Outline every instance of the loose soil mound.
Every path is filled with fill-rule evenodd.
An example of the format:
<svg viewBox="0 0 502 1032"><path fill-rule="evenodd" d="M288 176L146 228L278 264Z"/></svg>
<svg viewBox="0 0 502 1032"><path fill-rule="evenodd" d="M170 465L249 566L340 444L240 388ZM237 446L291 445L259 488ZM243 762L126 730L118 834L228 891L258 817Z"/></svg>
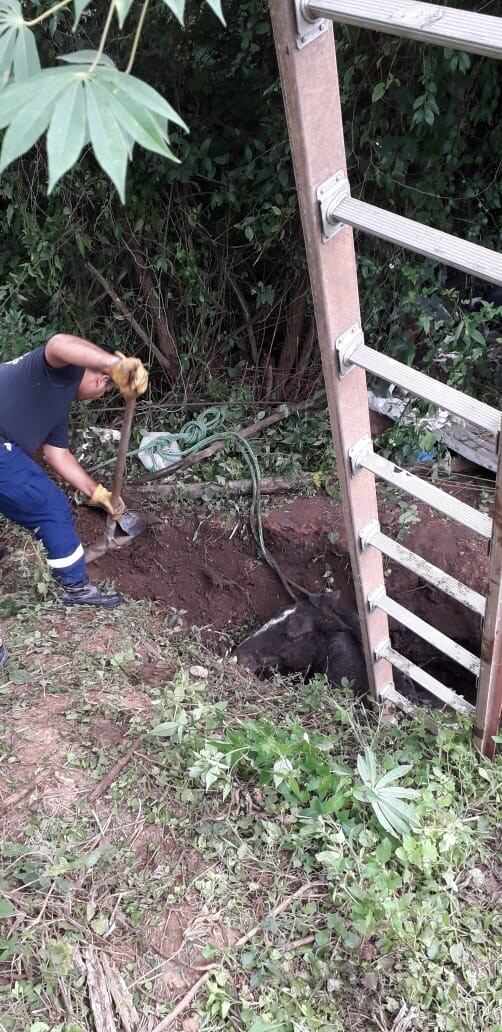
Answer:
<svg viewBox="0 0 502 1032"><path fill-rule="evenodd" d="M239 640L250 627L257 627L291 601L274 574L259 557L242 517L227 521L207 515L205 508L188 515L174 509L165 512L161 521L129 547L108 555L94 565L91 572L95 580L112 579L122 591L137 599L146 598L182 613L184 624L202 628L207 642ZM311 498L297 498L268 513L264 520L265 538L271 551L287 577L314 592L329 587L340 589L345 603L354 605L354 595L342 514L340 504L320 494ZM420 522L412 526L406 538L407 546L481 593L485 591L487 572L486 544L470 531L454 526L440 515L419 507ZM472 651L479 651L480 629L478 617L399 566L388 564L386 584L391 596ZM474 682L470 675L431 650L430 646L398 627L392 627L393 645L464 695L473 698ZM97 513L81 510L78 521L84 541L88 543L101 533L103 525ZM400 509L387 504L381 512L382 529L395 537Z"/></svg>

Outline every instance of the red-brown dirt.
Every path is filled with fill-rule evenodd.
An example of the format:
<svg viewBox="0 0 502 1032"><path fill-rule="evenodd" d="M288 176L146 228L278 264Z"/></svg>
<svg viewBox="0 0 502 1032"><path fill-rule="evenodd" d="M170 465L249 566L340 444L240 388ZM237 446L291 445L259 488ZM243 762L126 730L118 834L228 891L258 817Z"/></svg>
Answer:
<svg viewBox="0 0 502 1032"><path fill-rule="evenodd" d="M209 517L205 508L188 515L175 509L166 509L161 522L129 546L104 557L90 569L95 580L109 579L132 598L148 598L181 613L182 625L201 627L206 640L226 646L251 626L260 626L290 601L277 577L259 557L244 520ZM270 551L288 577L312 591L319 591L328 586L340 589L345 601L354 604L353 588L340 503L320 494L309 498L296 498L268 512L264 519L265 538ZM485 592L487 572L487 544L471 532L452 523L438 514L418 505L420 522L412 525L404 540L407 546L481 593ZM479 649L480 630L478 617L399 566L388 564L387 585L389 595L471 650ZM393 644L446 682L472 696L473 679L459 668L433 653L428 645L400 628L393 627ZM96 513L81 510L78 523L86 544L102 531L102 522ZM384 502L381 512L382 529L395 537L400 509Z"/></svg>

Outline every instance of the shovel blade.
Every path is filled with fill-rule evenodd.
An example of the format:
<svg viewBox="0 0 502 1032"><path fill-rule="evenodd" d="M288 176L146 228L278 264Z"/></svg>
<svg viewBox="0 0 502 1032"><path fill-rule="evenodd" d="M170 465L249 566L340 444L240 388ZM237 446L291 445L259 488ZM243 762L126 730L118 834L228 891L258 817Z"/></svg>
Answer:
<svg viewBox="0 0 502 1032"><path fill-rule="evenodd" d="M157 521L157 518L153 517L148 514L144 514L137 511L130 510L126 510L123 514L117 521L118 527L129 537L134 538L145 531L150 524Z"/></svg>
<svg viewBox="0 0 502 1032"><path fill-rule="evenodd" d="M127 510L117 522L113 521L112 527L119 526L123 533L119 535L112 530L112 535L106 533L85 549L85 558L87 563L95 562L109 552L129 545L152 524L162 522L159 518L153 515Z"/></svg>

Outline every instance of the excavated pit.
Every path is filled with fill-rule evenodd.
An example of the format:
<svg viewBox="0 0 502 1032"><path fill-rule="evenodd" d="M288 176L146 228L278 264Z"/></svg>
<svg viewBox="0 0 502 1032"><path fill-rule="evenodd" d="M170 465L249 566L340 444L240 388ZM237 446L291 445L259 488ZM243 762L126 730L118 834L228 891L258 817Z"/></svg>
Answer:
<svg viewBox="0 0 502 1032"><path fill-rule="evenodd" d="M151 599L167 613L176 611L183 627L198 627L208 645L222 653L292 603L276 576L258 556L242 513L226 519L209 514L205 508L188 513L173 509L163 512L162 521L129 546L104 557L90 569L94 580L112 580L120 590L136 599ZM309 498L297 498L268 512L264 519L265 541L287 577L315 593L329 587L340 590L344 604L355 607L353 586L340 504L322 495ZM419 506L420 521L411 527L404 544L484 595L487 572L487 545L474 534ZM388 563L386 567L387 594L477 655L480 649L480 618L401 567ZM396 649L470 701L475 702L475 678L467 671L400 626L391 623L391 640ZM84 543L90 543L102 530L102 522L96 513L81 509L78 520ZM400 509L384 505L381 514L381 528L395 538Z"/></svg>

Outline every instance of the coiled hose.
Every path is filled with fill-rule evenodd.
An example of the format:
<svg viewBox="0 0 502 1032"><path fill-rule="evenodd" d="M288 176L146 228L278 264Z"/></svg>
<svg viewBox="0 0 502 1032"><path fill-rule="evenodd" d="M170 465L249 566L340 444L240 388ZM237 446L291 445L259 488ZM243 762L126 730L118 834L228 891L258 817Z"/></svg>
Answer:
<svg viewBox="0 0 502 1032"><path fill-rule="evenodd" d="M248 440L236 431L221 431L210 433L218 426L222 419L221 409L207 409L202 412L197 419L187 422L177 434L166 432L144 447L129 452L128 457L137 456L140 450L169 463L173 463L172 444L185 445L184 449L180 449L180 457L184 458L214 443L227 442L234 445L241 453L248 467L252 484L252 494L250 514L250 528L260 555L277 575L286 592L294 601L298 601L298 593L310 598L311 593L285 576L265 544L263 532L261 482L261 474L257 458ZM113 463L113 459L100 463L101 467Z"/></svg>

